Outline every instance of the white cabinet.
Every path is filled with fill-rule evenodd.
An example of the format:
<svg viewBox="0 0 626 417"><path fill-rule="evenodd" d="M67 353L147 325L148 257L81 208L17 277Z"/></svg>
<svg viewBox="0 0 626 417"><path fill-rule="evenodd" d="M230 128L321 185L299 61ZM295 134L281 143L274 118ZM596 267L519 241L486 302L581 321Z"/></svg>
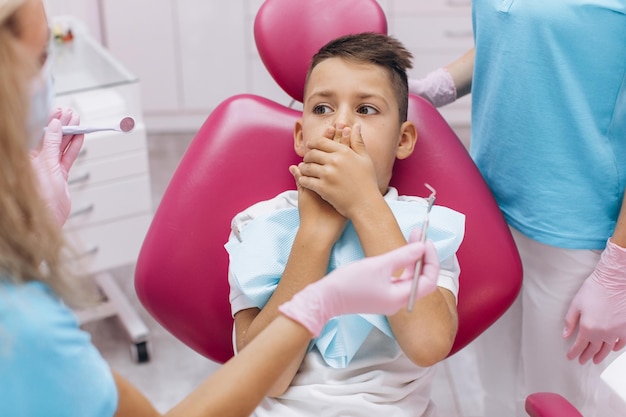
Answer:
<svg viewBox="0 0 626 417"><path fill-rule="evenodd" d="M69 179L72 199L72 211L64 228L67 235L79 250L78 255L81 259L81 267L92 273L136 262L142 242L152 217L149 172L144 127L126 134L118 133L95 133L87 135L82 153L72 169Z"/></svg>
<svg viewBox="0 0 626 417"><path fill-rule="evenodd" d="M49 9L51 14L72 14L69 4L84 1L98 4L100 36L105 46L142 81L141 99L148 128L152 130L177 130L196 131L215 106L230 96L241 93L259 94L288 106L291 98L278 87L263 65L256 49L253 36L253 21L264 0L135 0L131 2L123 0L45 0L52 5ZM471 21L471 0L378 0L388 19L389 32L405 44L414 55L414 68L409 75L419 77L458 58L473 45ZM440 109L442 113L452 125L470 125L470 98L466 97L458 102ZM86 15L84 6L74 9Z"/></svg>
<svg viewBox="0 0 626 417"><path fill-rule="evenodd" d="M84 32L80 23L73 20L63 20L63 26L72 28L75 35L73 42L54 43L52 48L57 106L74 109L81 116L81 125L114 125L127 115L135 118L135 128L130 132L101 131L85 135L85 142L69 176L72 210L64 228L65 234L74 251L70 259L78 273L93 276L104 296L102 304L88 310L76 311L81 323L114 315L120 318L133 344L138 360L147 360L147 329L117 287L113 277L105 271L116 267L135 263L152 217L147 143L145 126L143 120L138 79Z"/></svg>
<svg viewBox="0 0 626 417"><path fill-rule="evenodd" d="M78 23L66 23L77 31L74 41L62 44L55 43L53 51L56 98L56 105L73 109L81 116L81 125L108 125L117 123L122 117L131 116L135 119L135 128L129 133L106 131L87 134L81 152L70 173L69 180L72 199L72 211L64 229L69 239L78 246L82 267L92 273L131 263L136 259L152 213L150 193L148 154L145 126L143 120L138 79L124 68L104 49L81 31ZM140 226L128 229L118 236L101 236L90 231L93 227L113 228L117 222L125 222L132 218ZM116 251L116 256L107 253L107 249ZM125 245L124 250L116 249L121 245Z"/></svg>

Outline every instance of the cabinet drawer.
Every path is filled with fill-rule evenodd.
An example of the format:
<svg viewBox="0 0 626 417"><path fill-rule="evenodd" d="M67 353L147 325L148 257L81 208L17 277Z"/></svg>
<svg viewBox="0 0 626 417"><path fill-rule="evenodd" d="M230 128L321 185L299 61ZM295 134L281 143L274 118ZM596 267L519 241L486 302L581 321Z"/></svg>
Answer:
<svg viewBox="0 0 626 417"><path fill-rule="evenodd" d="M70 173L68 178L71 192L74 193L96 184L122 178L149 173L149 167L146 152L138 151L127 154L114 159L82 160L76 162Z"/></svg>
<svg viewBox="0 0 626 417"><path fill-rule="evenodd" d="M152 218L151 212L138 215L117 221L79 229L66 233L66 237L75 253L70 256L70 263L72 268L81 273L93 273L136 262L144 238Z"/></svg>
<svg viewBox="0 0 626 417"><path fill-rule="evenodd" d="M471 13L471 0L395 0L394 5L394 12L401 14L409 13L410 14L439 14L462 13L468 15Z"/></svg>
<svg viewBox="0 0 626 417"><path fill-rule="evenodd" d="M421 49L430 50L434 50L451 49L464 51L470 49L473 45L473 35L472 22L469 16L460 16L434 17L427 18L421 17L400 17L396 19L394 34L401 41L411 50L417 50Z"/></svg>
<svg viewBox="0 0 626 417"><path fill-rule="evenodd" d="M150 182L148 175L142 175L117 182L113 182L71 191L72 209L67 222L64 227L67 230L73 229L107 221L151 210Z"/></svg>

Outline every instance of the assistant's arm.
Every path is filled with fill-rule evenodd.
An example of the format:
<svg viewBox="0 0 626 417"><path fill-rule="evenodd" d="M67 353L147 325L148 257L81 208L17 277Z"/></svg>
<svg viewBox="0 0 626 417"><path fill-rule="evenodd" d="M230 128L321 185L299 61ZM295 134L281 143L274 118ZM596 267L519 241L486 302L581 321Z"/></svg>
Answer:
<svg viewBox="0 0 626 417"><path fill-rule="evenodd" d="M281 315L271 322L269 326L255 338L249 349L245 349L228 361L165 415L169 417L208 417L249 416L294 359L299 357L301 351L307 347L312 334L304 327L296 322ZM161 416L141 392L123 377L114 372L119 398L118 407L115 417L146 417Z"/></svg>
<svg viewBox="0 0 626 417"><path fill-rule="evenodd" d="M218 416L249 416L292 362L305 350L312 336L306 328L294 321L279 315L253 340L248 348L244 349L220 368L208 379L166 415L171 417Z"/></svg>
<svg viewBox="0 0 626 417"><path fill-rule="evenodd" d="M367 258L340 268L302 290L289 301L280 306L278 316L237 355L230 360L188 397L166 415L170 417L222 416L248 416L292 363L308 345L311 338L318 336L327 320L338 315L359 313L390 314L407 306L416 261L423 256L424 265L416 298L420 298L434 291L439 268L436 252L431 242L424 245L416 241L380 256ZM393 275L396 270L405 270L399 280L394 280Z"/></svg>
<svg viewBox="0 0 626 417"><path fill-rule="evenodd" d="M165 416L172 417L248 416L282 376L284 372L308 345L311 338L318 336L325 323L333 316L353 313L390 314L407 305L416 261L423 256L424 267L420 278L416 298L420 298L434 291L439 267L435 249L431 242L424 244L416 241L388 253L349 264L334 271L324 278L308 286L297 294L288 302L281 305L279 315L237 355L231 359L170 411ZM120 376L116 375L120 400L116 417L141 417L158 415L143 396ZM397 270L405 271L399 279L392 278Z"/></svg>
<svg viewBox="0 0 626 417"><path fill-rule="evenodd" d="M618 218L615 229L612 236L611 241L622 248L626 248L626 191L625 191L620 212Z"/></svg>
<svg viewBox="0 0 626 417"><path fill-rule="evenodd" d="M474 65L475 51L473 47L457 60L446 66L446 68L451 75L454 82L457 93L457 98L463 97L471 92Z"/></svg>
<svg viewBox="0 0 626 417"><path fill-rule="evenodd" d="M437 69L431 72L424 77L419 79L409 79L409 91L413 94L419 95L427 99L436 107L440 107L450 103L470 93L471 91L474 65L475 49L472 48L459 58L448 65Z"/></svg>

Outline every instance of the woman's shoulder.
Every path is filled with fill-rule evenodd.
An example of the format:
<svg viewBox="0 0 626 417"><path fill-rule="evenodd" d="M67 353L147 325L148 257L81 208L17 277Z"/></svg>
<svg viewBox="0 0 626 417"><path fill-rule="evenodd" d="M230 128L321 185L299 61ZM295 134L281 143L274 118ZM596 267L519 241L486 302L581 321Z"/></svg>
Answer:
<svg viewBox="0 0 626 417"><path fill-rule="evenodd" d="M18 284L2 282L0 286L0 367L6 370L33 367L38 368L42 371L57 372L64 372L63 366L74 366L77 362L86 367L91 362L95 366L101 366L98 362L103 360L91 342L90 334L79 327L78 321L72 310L64 304L47 285L41 282L30 282Z"/></svg>
<svg viewBox="0 0 626 417"><path fill-rule="evenodd" d="M0 326L1 332L0 345L5 345L13 339L13 344L19 341L15 339L26 339L27 343L31 339L42 341L51 342L46 336L54 334L60 330L74 329L79 330L76 318L72 312L54 293L45 283L35 281L19 284L4 282L0 283Z"/></svg>
<svg viewBox="0 0 626 417"><path fill-rule="evenodd" d="M46 284L37 281L20 284L0 282L0 375L0 416L9 411L23 416L41 409L63 410L68 404L83 411L85 416L99 416L112 415L117 405L117 393L110 369L91 341L90 335L80 328L74 313L60 300ZM66 381L72 381L72 390L68 391ZM66 415L62 412L53 415Z"/></svg>

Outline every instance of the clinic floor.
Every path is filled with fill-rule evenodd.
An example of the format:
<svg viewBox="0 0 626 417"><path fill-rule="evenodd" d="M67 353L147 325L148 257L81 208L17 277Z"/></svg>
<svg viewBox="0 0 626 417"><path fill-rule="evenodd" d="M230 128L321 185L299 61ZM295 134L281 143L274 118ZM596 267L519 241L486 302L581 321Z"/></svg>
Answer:
<svg viewBox="0 0 626 417"><path fill-rule="evenodd" d="M145 321L149 329L149 343L151 351L151 359L148 363L138 364L132 361L127 337L115 318L107 319L85 325L85 329L90 332L96 345L115 370L135 384L155 405L159 411L165 412L183 398L216 369L218 365L199 355L173 337L150 317L137 300L132 284L134 265L116 268L112 273L136 310ZM438 367L434 390L434 399L442 417L477 417L482 414L481 393L477 379L472 350L470 346L447 360L445 364ZM149 154L150 159L153 207L157 206L177 164L192 138L193 134L157 134L148 136ZM457 129L458 136L466 143L469 135L467 129ZM451 377L453 368L455 377Z"/></svg>

